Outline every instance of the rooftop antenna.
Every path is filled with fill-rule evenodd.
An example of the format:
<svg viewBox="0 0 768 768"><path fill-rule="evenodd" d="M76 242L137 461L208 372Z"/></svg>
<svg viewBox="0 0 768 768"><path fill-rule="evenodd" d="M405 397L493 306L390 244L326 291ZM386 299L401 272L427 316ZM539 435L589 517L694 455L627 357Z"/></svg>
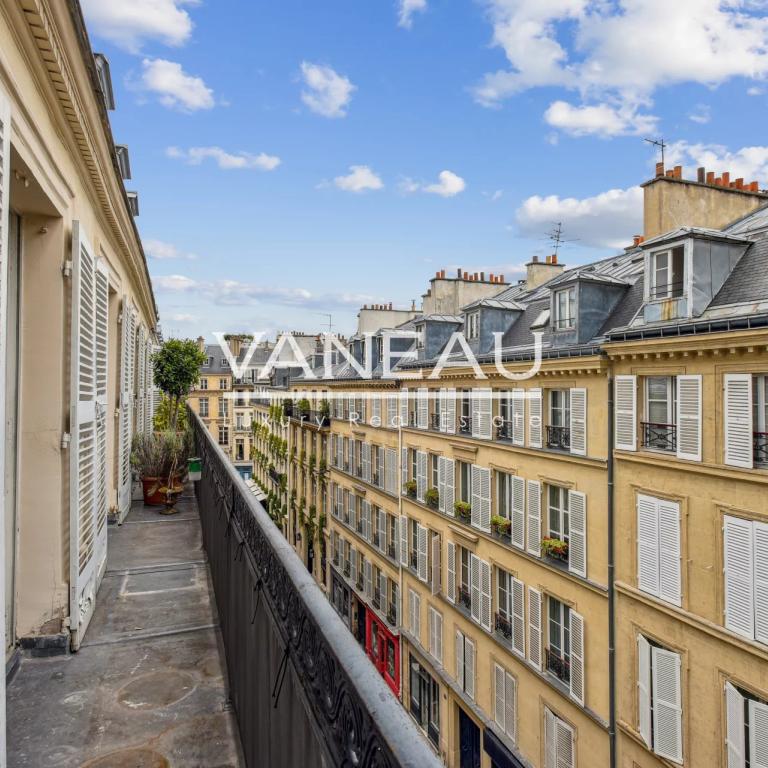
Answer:
<svg viewBox="0 0 768 768"><path fill-rule="evenodd" d="M556 222L554 225L554 229L547 235L547 239L553 243L554 247L554 255L557 256L560 248L578 240L578 238L569 239L563 238L563 233L562 222Z"/></svg>
<svg viewBox="0 0 768 768"><path fill-rule="evenodd" d="M643 141L648 143L660 149L661 155L661 162L664 166L665 158L665 149L668 145L664 140L662 136L661 138L657 139L644 138Z"/></svg>
<svg viewBox="0 0 768 768"><path fill-rule="evenodd" d="M332 334L334 326L333 322L332 321L332 314L328 313L315 313L328 318L328 334Z"/></svg>

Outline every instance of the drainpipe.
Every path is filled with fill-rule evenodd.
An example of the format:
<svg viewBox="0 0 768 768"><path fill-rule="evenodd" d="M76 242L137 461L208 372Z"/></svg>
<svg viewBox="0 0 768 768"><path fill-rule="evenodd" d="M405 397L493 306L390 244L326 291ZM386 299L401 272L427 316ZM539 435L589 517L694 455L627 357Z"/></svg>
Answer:
<svg viewBox="0 0 768 768"><path fill-rule="evenodd" d="M609 677L609 760L610 768L616 768L616 693L615 670L615 632L614 543L615 528L614 521L614 385L613 375L608 375L608 462L607 466L608 488L607 526L608 530L608 607Z"/></svg>
<svg viewBox="0 0 768 768"><path fill-rule="evenodd" d="M402 489L404 480L401 476L402 470L402 450L403 442L402 425L399 421L400 411L400 405L398 399L398 447L395 459L396 461L398 484L396 488L398 496L398 517L396 529L399 540L396 550L399 557L398 569L400 606L398 618L399 629L402 629L404 613L406 603L404 589L404 582L402 561L403 557L399 549L402 545L402 537L400 528L403 511L402 496ZM400 632L400 699L404 706L404 696L405 674L407 670L403 645L402 632Z"/></svg>

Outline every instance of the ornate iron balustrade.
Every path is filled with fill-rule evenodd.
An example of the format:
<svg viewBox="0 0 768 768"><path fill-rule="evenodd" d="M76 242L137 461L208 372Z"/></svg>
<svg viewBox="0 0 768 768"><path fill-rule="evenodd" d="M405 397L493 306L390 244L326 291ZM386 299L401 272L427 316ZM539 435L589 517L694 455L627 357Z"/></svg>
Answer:
<svg viewBox="0 0 768 768"><path fill-rule="evenodd" d="M670 452L675 452L677 442L676 425L672 424L668 424L647 422L641 422L642 430L643 447Z"/></svg>
<svg viewBox="0 0 768 768"><path fill-rule="evenodd" d="M471 610L471 594L469 589L464 587L460 585L458 588L458 600L459 604L468 610Z"/></svg>
<svg viewBox="0 0 768 768"><path fill-rule="evenodd" d="M472 418L467 416L461 415L458 421L457 428L457 433L465 435L472 435Z"/></svg>
<svg viewBox="0 0 768 768"><path fill-rule="evenodd" d="M439 431L441 426L441 413L431 413L429 416L429 427L430 429Z"/></svg>
<svg viewBox="0 0 768 768"><path fill-rule="evenodd" d="M546 426L547 436L547 448L559 450L570 450L570 431L569 427L559 426Z"/></svg>
<svg viewBox="0 0 768 768"><path fill-rule="evenodd" d="M753 432L753 460L755 464L763 465L768 464L768 432Z"/></svg>
<svg viewBox="0 0 768 768"><path fill-rule="evenodd" d="M189 411L195 435L196 451L203 461L202 479L195 484L206 552L210 563L229 675L230 696L236 716L248 767L294 768L323 764L353 768L439 768L441 763L335 611L286 539L247 487L222 450L215 443L200 418Z"/></svg>
<svg viewBox="0 0 768 768"><path fill-rule="evenodd" d="M513 426L512 421L508 420L504 420L497 428L497 439L504 440L513 440Z"/></svg>
<svg viewBox="0 0 768 768"><path fill-rule="evenodd" d="M386 552L389 557L394 560L396 559L396 551L395 542L391 541L387 543L387 548Z"/></svg>
<svg viewBox="0 0 768 768"><path fill-rule="evenodd" d="M511 640L513 632L512 622L505 616L497 612L495 615L495 630L501 634L506 640Z"/></svg>
<svg viewBox="0 0 768 768"><path fill-rule="evenodd" d="M570 683L570 661L564 658L551 648L545 648L546 662L546 669L553 674L559 679L565 683Z"/></svg>

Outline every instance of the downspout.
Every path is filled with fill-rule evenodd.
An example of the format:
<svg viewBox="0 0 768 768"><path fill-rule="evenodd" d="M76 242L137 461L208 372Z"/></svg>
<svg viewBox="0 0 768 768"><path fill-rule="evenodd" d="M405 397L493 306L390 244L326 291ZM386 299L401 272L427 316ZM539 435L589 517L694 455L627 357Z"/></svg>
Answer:
<svg viewBox="0 0 768 768"><path fill-rule="evenodd" d="M403 619L406 603L406 596L404 592L403 557L400 548L402 546L401 519L403 512L402 491L404 480L401 476L402 472L402 448L403 442L402 425L399 418L400 413L398 409L398 447L395 459L397 470L398 484L396 488L398 495L398 508L397 533L399 540L397 550L399 557L398 567L399 581L399 593L400 603L398 621L401 629L404 623ZM400 667L400 702L405 706L404 692L406 667L402 635L401 631L400 636L400 651L399 655Z"/></svg>
<svg viewBox="0 0 768 768"><path fill-rule="evenodd" d="M615 669L615 596L614 581L615 577L614 550L614 409L614 383L613 376L608 374L608 449L607 476L608 481L607 516L608 540L608 600L609 704L609 762L610 768L616 768L616 692Z"/></svg>

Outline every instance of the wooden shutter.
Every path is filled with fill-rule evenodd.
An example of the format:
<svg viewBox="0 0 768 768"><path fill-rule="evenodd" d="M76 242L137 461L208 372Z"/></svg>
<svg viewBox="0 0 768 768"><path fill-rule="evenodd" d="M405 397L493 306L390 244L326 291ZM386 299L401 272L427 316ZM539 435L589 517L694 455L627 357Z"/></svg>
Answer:
<svg viewBox="0 0 768 768"><path fill-rule="evenodd" d="M421 615L420 602L420 594L411 589L410 593L413 602L412 617L412 628L411 626L412 634L421 642L420 619Z"/></svg>
<svg viewBox="0 0 768 768"><path fill-rule="evenodd" d="M139 434L143 432L145 427L145 377L146 373L145 368L146 364L145 349L145 329L143 324L140 324L137 331L136 348L136 380L135 432Z"/></svg>
<svg viewBox="0 0 768 768"><path fill-rule="evenodd" d="M480 623L488 632L492 632L492 608L491 585L491 568L488 562L480 560L480 587L481 593L480 616Z"/></svg>
<svg viewBox="0 0 768 768"><path fill-rule="evenodd" d="M681 703L680 656L676 653L654 646L651 649L651 671L653 698L653 734L654 750L658 755L679 763L682 763L682 710Z"/></svg>
<svg viewBox="0 0 768 768"><path fill-rule="evenodd" d="M518 476L514 475L510 476L511 492L510 506L511 512L511 525L510 529L511 543L516 547L520 549L525 549L525 480Z"/></svg>
<svg viewBox="0 0 768 768"><path fill-rule="evenodd" d="M751 522L735 517L725 516L723 529L724 539L725 620L726 628L748 638L753 639L755 634L754 605L753 527Z"/></svg>
<svg viewBox="0 0 768 768"><path fill-rule="evenodd" d="M477 528L481 528L481 505L482 501L481 492L481 483L480 476L481 468L473 463L470 470L471 472L471 504L470 517L471 525Z"/></svg>
<svg viewBox="0 0 768 768"><path fill-rule="evenodd" d="M642 738L648 747L652 747L651 732L651 662L650 645L644 636L638 634L637 639L638 661L638 729Z"/></svg>
<svg viewBox="0 0 768 768"><path fill-rule="evenodd" d="M390 428L397 428L397 420L398 404L396 395L392 394L387 396L387 413L386 426Z"/></svg>
<svg viewBox="0 0 768 768"><path fill-rule="evenodd" d="M379 427L383 426L381 419L381 395L373 393L371 397L371 425L375 427Z"/></svg>
<svg viewBox="0 0 768 768"><path fill-rule="evenodd" d="M430 557L431 561L430 566L430 577L431 591L433 595L439 594L441 590L442 578L442 564L441 559L442 543L440 535L432 535Z"/></svg>
<svg viewBox="0 0 768 768"><path fill-rule="evenodd" d="M350 581L354 584L357 580L357 552L354 548L350 548Z"/></svg>
<svg viewBox="0 0 768 768"><path fill-rule="evenodd" d="M583 706L585 693L585 681L584 676L585 670L584 655L585 651L584 620L581 615L571 609L570 616L571 667L570 672L570 695Z"/></svg>
<svg viewBox="0 0 768 768"><path fill-rule="evenodd" d="M768 768L768 705L751 699L748 704L749 718L750 762L750 768Z"/></svg>
<svg viewBox="0 0 768 768"><path fill-rule="evenodd" d="M455 678L462 690L465 688L464 681L464 635L458 630L455 631L455 659L456 673Z"/></svg>
<svg viewBox="0 0 768 768"><path fill-rule="evenodd" d="M636 402L637 376L621 375L615 377L614 386L614 444L617 449L636 451L636 427L637 423Z"/></svg>
<svg viewBox="0 0 768 768"><path fill-rule="evenodd" d="M679 375L677 379L677 458L695 461L701 461L702 424L702 375Z"/></svg>
<svg viewBox="0 0 768 768"><path fill-rule="evenodd" d="M370 443L364 442L362 445L362 468L363 480L370 483L371 481L371 447Z"/></svg>
<svg viewBox="0 0 768 768"><path fill-rule="evenodd" d="M419 388L417 391L417 424L418 428L424 430L428 429L429 415L429 390L426 388Z"/></svg>
<svg viewBox="0 0 768 768"><path fill-rule="evenodd" d="M542 448L542 390L539 388L533 388L528 391L529 409L528 442L529 446L535 448Z"/></svg>
<svg viewBox="0 0 768 768"><path fill-rule="evenodd" d="M349 524L351 528L356 530L357 526L357 512L358 506L357 501L357 497L354 493L350 492L349 499Z"/></svg>
<svg viewBox="0 0 768 768"><path fill-rule="evenodd" d="M555 728L555 739L557 758L556 764L557 768L574 768L574 749L573 730L569 725L559 718L555 718L554 722Z"/></svg>
<svg viewBox="0 0 768 768"><path fill-rule="evenodd" d="M408 518L404 515L400 515L400 561L402 566L409 567L408 527Z"/></svg>
<svg viewBox="0 0 768 768"><path fill-rule="evenodd" d="M396 495L397 493L397 472L396 449L392 448L387 448L385 461L386 467L386 491L391 494Z"/></svg>
<svg viewBox="0 0 768 768"><path fill-rule="evenodd" d="M679 503L658 499L659 561L659 597L677 606L681 606L681 557L680 534L680 514Z"/></svg>
<svg viewBox="0 0 768 768"><path fill-rule="evenodd" d="M416 451L417 467L417 473L416 477L417 489L417 498L421 503L425 503L425 496L427 488L427 453L424 451Z"/></svg>
<svg viewBox="0 0 768 768"><path fill-rule="evenodd" d="M754 565L755 633L755 640L768 645L768 524L755 522L753 534L754 540L754 552L753 559Z"/></svg>
<svg viewBox="0 0 768 768"><path fill-rule="evenodd" d="M521 388L515 388L512 393L512 441L514 445L523 447L525 443L525 390Z"/></svg>
<svg viewBox="0 0 768 768"><path fill-rule="evenodd" d="M386 522L386 511L380 508L378 511L378 521L379 543L379 548L382 552L386 552L386 533L387 529Z"/></svg>
<svg viewBox="0 0 768 768"><path fill-rule="evenodd" d="M545 768L559 768L556 764L557 758L556 735L556 728L555 724L556 718L548 709L545 709L545 722L544 726L545 734Z"/></svg>
<svg viewBox="0 0 768 768"><path fill-rule="evenodd" d="M481 620L481 600L480 577L480 560L475 554L470 554L470 572L471 616L473 620L479 624Z"/></svg>
<svg viewBox="0 0 768 768"><path fill-rule="evenodd" d="M587 390L584 388L570 388L570 452L577 455L587 455Z"/></svg>
<svg viewBox="0 0 768 768"><path fill-rule="evenodd" d="M384 488L386 482L385 453L384 448L380 446L378 447L377 456L378 482L377 484L379 488Z"/></svg>
<svg viewBox="0 0 768 768"><path fill-rule="evenodd" d="M418 524L417 529L417 535L418 555L417 559L418 571L418 578L424 582L428 582L428 532L426 527Z"/></svg>
<svg viewBox="0 0 768 768"><path fill-rule="evenodd" d="M401 479L400 488L404 493L404 489L405 483L409 481L408 460L408 455L409 449L405 447L401 447Z"/></svg>
<svg viewBox="0 0 768 768"><path fill-rule="evenodd" d="M402 388L400 395L400 423L401 427L408 427L409 405L408 388Z"/></svg>
<svg viewBox="0 0 768 768"><path fill-rule="evenodd" d="M726 716L726 740L727 768L745 768L746 762L745 737L745 699L734 686L726 681L725 686Z"/></svg>
<svg viewBox="0 0 768 768"><path fill-rule="evenodd" d="M455 516L454 502L455 494L455 463L453 459L445 459L444 460L444 481L445 479L444 491L440 495L441 511L450 516Z"/></svg>
<svg viewBox="0 0 768 768"><path fill-rule="evenodd" d="M130 509L131 495L131 474L130 457L133 433L132 420L134 381L134 356L135 346L134 342L136 319L135 312L127 296L123 296L121 312L121 377L119 413L119 462L118 503L119 515L122 519Z"/></svg>
<svg viewBox="0 0 768 768"><path fill-rule="evenodd" d="M481 467L473 464L471 467L472 487L471 522L473 526L485 531L490 531L491 506L490 495L490 490L491 478L490 469Z"/></svg>
<svg viewBox="0 0 768 768"><path fill-rule="evenodd" d="M540 591L528 586L528 658L532 665L538 670L542 670L542 617L541 613L542 609L542 596Z"/></svg>
<svg viewBox="0 0 768 768"><path fill-rule="evenodd" d="M107 546L107 520L109 505L107 486L107 427L109 344L109 277L108 268L105 261L98 258L95 275L95 330L96 390L96 453L95 476L96 500L96 541L95 550L98 585L106 568Z"/></svg>
<svg viewBox="0 0 768 768"><path fill-rule="evenodd" d="M443 658L443 618L441 613L433 609L434 617L435 648L433 654L436 659L442 664Z"/></svg>
<svg viewBox="0 0 768 768"><path fill-rule="evenodd" d="M445 504L446 500L446 476L445 465L446 459L442 456L438 456L438 483L437 487L438 493L438 508L441 513L446 514Z"/></svg>
<svg viewBox="0 0 768 768"><path fill-rule="evenodd" d="M732 466L753 468L753 431L752 376L748 374L726 374L724 378L724 425L725 463Z"/></svg>
<svg viewBox="0 0 768 768"><path fill-rule="evenodd" d="M491 439L492 435L492 390L485 388L483 389L473 389L471 395L472 427L472 436L481 439Z"/></svg>
<svg viewBox="0 0 768 768"><path fill-rule="evenodd" d="M584 493L572 490L568 490L569 508L569 531L568 566L570 571L586 578L587 572L587 520L586 497Z"/></svg>
<svg viewBox="0 0 768 768"><path fill-rule="evenodd" d="M521 658L525 658L525 613L524 604L525 588L523 582L515 578L512 578L511 600L512 626L512 647L514 652L518 654Z"/></svg>
<svg viewBox="0 0 768 768"><path fill-rule="evenodd" d="M643 591L656 596L659 596L659 551L657 499L638 493L637 500L637 570L638 588Z"/></svg>
<svg viewBox="0 0 768 768"><path fill-rule="evenodd" d="M517 693L517 682L514 677L507 672L505 675L505 730L508 736L515 742L517 735L516 725L517 721L516 713Z"/></svg>
<svg viewBox="0 0 768 768"><path fill-rule="evenodd" d="M369 600L372 599L373 591L372 580L372 564L370 561L366 560L364 564L364 585L365 595Z"/></svg>
<svg viewBox="0 0 768 768"><path fill-rule="evenodd" d="M494 662L494 718L496 723L502 731L506 732L506 715L505 692L505 669L498 664Z"/></svg>
<svg viewBox="0 0 768 768"><path fill-rule="evenodd" d="M379 578L380 602L380 610L382 614L386 616L388 608L388 578L384 573L380 573Z"/></svg>
<svg viewBox="0 0 768 768"><path fill-rule="evenodd" d="M540 558L541 554L541 485L539 481L529 480L527 483L527 552Z"/></svg>
<svg viewBox="0 0 768 768"><path fill-rule="evenodd" d="M451 603L455 603L456 576L455 555L456 557L455 544L449 541L445 543L447 548L446 563L447 572L446 587L446 597Z"/></svg>
<svg viewBox="0 0 768 768"><path fill-rule="evenodd" d="M450 434L455 434L456 430L456 388L446 388L445 413L445 422L446 426L445 431Z"/></svg>
<svg viewBox="0 0 768 768"><path fill-rule="evenodd" d="M447 401L446 388L440 388L439 391L437 403L438 423L438 430L443 433L447 432Z"/></svg>
<svg viewBox="0 0 768 768"><path fill-rule="evenodd" d="M475 690L476 659L475 646L473 641L465 637L464 657L465 665L465 692L469 698L474 700Z"/></svg>

